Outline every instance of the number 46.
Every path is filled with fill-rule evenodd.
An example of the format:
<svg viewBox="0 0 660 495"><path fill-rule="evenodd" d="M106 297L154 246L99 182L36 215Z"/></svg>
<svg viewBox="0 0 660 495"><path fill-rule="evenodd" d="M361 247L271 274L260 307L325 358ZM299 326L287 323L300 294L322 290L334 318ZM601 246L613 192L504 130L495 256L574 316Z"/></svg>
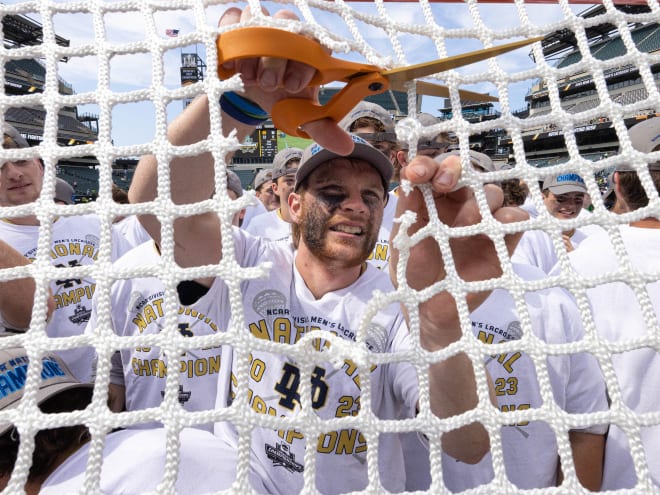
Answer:
<svg viewBox="0 0 660 495"><path fill-rule="evenodd" d="M281 380L274 386L275 390L282 395L279 404L284 407L293 410L297 404L300 405L300 395L298 391L300 384L300 369L290 363L285 363L283 367L283 374ZM327 398L328 386L324 380L325 370L319 367L315 367L311 375L312 393L312 405L314 409L318 409L324 406Z"/></svg>

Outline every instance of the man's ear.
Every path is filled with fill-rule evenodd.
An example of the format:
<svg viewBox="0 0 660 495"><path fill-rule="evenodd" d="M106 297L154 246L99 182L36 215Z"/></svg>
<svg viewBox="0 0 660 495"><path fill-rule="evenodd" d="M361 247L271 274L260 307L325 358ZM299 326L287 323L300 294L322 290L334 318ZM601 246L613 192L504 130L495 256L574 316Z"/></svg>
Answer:
<svg viewBox="0 0 660 495"><path fill-rule="evenodd" d="M293 192L289 194L288 200L289 212L291 216L292 221L297 224L300 223L299 221L302 205L302 199L301 194Z"/></svg>
<svg viewBox="0 0 660 495"><path fill-rule="evenodd" d="M396 158L401 167L404 167L408 165L408 153L405 151L400 150L396 152Z"/></svg>

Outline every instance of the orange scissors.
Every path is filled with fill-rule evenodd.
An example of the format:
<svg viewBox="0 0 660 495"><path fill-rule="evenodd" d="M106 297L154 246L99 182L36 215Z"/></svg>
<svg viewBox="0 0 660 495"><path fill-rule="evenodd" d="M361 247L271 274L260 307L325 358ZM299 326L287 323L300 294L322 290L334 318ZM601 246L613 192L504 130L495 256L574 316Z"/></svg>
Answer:
<svg viewBox="0 0 660 495"><path fill-rule="evenodd" d="M310 86L318 86L334 81L341 81L348 83L324 105L304 99L289 98L277 102L272 109L271 116L276 127L289 135L310 138L299 126L311 121L329 117L337 123L356 105L367 96L381 93L389 89L407 91L406 83L415 79L466 65L501 54L543 39L538 37L471 52L429 62L387 70L368 64L356 63L334 58L326 52L321 44L302 35L275 28L261 27L247 27L236 29L220 35L217 39L219 78L226 79L234 75L234 71L222 68L222 63L247 58L267 57L282 58L285 52L285 58L307 64L317 69L316 73L310 82ZM449 87L421 81L416 81L418 92L434 96L449 97ZM492 96L466 91L459 91L462 100L479 101L498 101Z"/></svg>

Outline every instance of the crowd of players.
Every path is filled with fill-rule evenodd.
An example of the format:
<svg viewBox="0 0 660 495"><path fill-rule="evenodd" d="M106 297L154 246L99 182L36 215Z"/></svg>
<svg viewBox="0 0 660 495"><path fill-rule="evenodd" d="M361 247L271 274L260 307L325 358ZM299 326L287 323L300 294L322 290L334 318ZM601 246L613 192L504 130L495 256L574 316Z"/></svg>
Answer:
<svg viewBox="0 0 660 495"><path fill-rule="evenodd" d="M246 278L237 289L217 275L178 283L177 333L185 338L212 335L231 328L235 293L239 289L247 332L255 338L245 378L230 346L185 346L185 352L173 356L157 346L126 347L106 356L86 345L42 354L42 380L37 400L45 413L83 410L91 401L96 369L109 368L108 406L113 412L146 410L161 405L172 361L179 367L179 403L187 412L203 412L231 406L239 386L247 387L249 412L288 419L311 412L333 425L322 429L286 428L265 421L249 430L249 485L258 493L298 493L303 489L306 452L315 452L315 486L322 494L365 490L369 482L368 438L359 429L362 419L451 418L478 406L476 375L487 374L490 400L502 413L540 409L562 416L565 431L534 417L501 422L496 442L475 415L474 422L441 433L442 476L435 480L430 469L429 444L437 431L429 420L420 432L379 433L376 471L383 487L392 492L424 490L435 484L456 493L486 483L503 470L514 490L558 486L569 469L591 491L660 485L660 425L628 423L626 415L658 411L659 360L651 336L660 315L660 219L642 213L660 187L660 160L645 161L648 154L660 149L660 119L650 119L631 128L611 178L615 212L631 219L614 228L597 226L608 212L583 210L589 191L582 177L570 169L529 186L519 180L481 181L492 219L503 224L545 217L549 228L504 236L519 290L497 289L466 294L474 338L487 346L520 341L502 352L488 346L481 371L461 352L431 359L421 372L405 360L381 361L378 354L444 350L464 337L454 294L433 288L447 276L439 241L424 235L403 259L391 240L400 232L411 237L436 220L453 227L477 225L483 216L471 187L456 187L461 173L476 176L503 170L486 155L469 150L470 170L462 171L455 137L432 131L436 118L422 113L416 120L428 129L411 154L410 144L398 141L391 115L377 105L362 101L338 124L317 120L304 128L317 141L306 149L286 148L275 156L272 168L257 173L253 186L258 202L230 211L233 226L229 240L216 212L180 217L174 223L174 257L181 268L220 264L224 244L231 242L240 268L272 264L266 278ZM165 283L154 275L120 279L112 283L109 308L100 305L90 275L54 280L45 305L32 305L36 288L28 270L40 244L40 215L19 213L0 222L0 268L24 267L25 278L0 282L0 314L5 344L0 352L0 410L21 405L29 353L15 343L37 318L46 320L48 338L98 334L107 320L116 336L154 335L166 329ZM0 485L31 493L72 493L84 487L91 435L85 424L37 432L28 479L12 478L23 435L35 434L26 423L0 423ZM138 493L158 489L167 459L168 434L157 414L107 435L99 484L104 493ZM202 414L196 424L179 431L177 493L205 493L226 489L236 482L237 451L244 425L212 421ZM223 133L246 137L259 122L251 110L255 103L266 111L285 97L315 98L305 85L313 70L291 61L241 60L246 95L221 101ZM156 216L129 216L114 224L110 233L111 255L117 269L149 271L160 264L161 226ZM96 215L62 215L51 222L49 255L55 268L91 265L99 259L102 224ZM174 157L170 164L171 198L177 205L200 202L216 194L212 155ZM455 272L467 282L489 280L505 273L492 241L483 235L449 240ZM39 158L5 160L0 175L0 206L32 205L41 198L44 170ZM209 100L202 95L169 126L168 138L174 146L193 144L209 136ZM157 159L149 154L140 160L127 198L115 201L146 202L157 198ZM329 363L321 351L343 339L369 350L369 366ZM371 307L373 291L390 292L401 283L428 294L418 300ZM568 269L580 280L595 280L579 307L575 294L546 281ZM318 355L310 374L293 345L314 332ZM28 148L27 142L14 128L4 125L3 149ZM436 210L428 211L419 189L403 192L402 182L429 186ZM235 201L244 194L237 175L227 171L227 196ZM600 350L618 345L608 360L579 346L588 340ZM54 200L71 205L71 190L58 181ZM361 381L370 376L370 407L362 407ZM571 350L538 356L534 342ZM229 8L220 23L234 23L248 14ZM403 226L393 220L406 211L416 212L415 220ZM301 380L311 378L311 400L301 398ZM560 457L558 437L570 443L570 454ZM528 188L539 187L544 204L535 204ZM599 424L584 423L586 413L601 413ZM621 276L599 281L599 277L614 272ZM418 333L408 333L411 322L419 325ZM632 441L642 445L642 453L631 449ZM419 383L429 388L423 401Z"/></svg>

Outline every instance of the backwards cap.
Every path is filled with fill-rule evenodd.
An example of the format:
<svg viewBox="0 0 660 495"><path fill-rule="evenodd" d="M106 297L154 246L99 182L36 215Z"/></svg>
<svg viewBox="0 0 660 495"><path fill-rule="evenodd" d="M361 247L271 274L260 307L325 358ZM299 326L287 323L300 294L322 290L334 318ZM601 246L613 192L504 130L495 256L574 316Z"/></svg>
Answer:
<svg viewBox="0 0 660 495"><path fill-rule="evenodd" d="M254 179L254 189L256 190L260 188L264 183L272 181L272 169L263 169L257 173Z"/></svg>
<svg viewBox="0 0 660 495"><path fill-rule="evenodd" d="M227 188L235 193L237 197L241 197L243 193L242 183L238 175L234 172L230 170L227 170Z"/></svg>
<svg viewBox="0 0 660 495"><path fill-rule="evenodd" d="M352 125L360 118L371 118L381 123L384 128L384 136L376 141L391 141L396 142L396 138L394 122L390 114L384 108L377 104L366 101L360 101L339 123L339 127L350 133L355 131L351 129Z"/></svg>
<svg viewBox="0 0 660 495"><path fill-rule="evenodd" d="M10 137L14 142L17 148L25 148L29 147L29 144L25 138L20 134L16 128L6 122L4 125L4 134Z"/></svg>
<svg viewBox="0 0 660 495"><path fill-rule="evenodd" d="M633 148L644 153L651 153L656 147L660 145L660 118L655 117L646 120L631 127L628 132ZM625 163L617 166L616 171L636 171L637 169L629 164ZM647 165L649 170L660 170L660 160Z"/></svg>
<svg viewBox="0 0 660 495"><path fill-rule="evenodd" d="M16 407L23 396L28 372L28 358L26 350L20 346L0 350L0 411ZM36 399L38 405L63 391L79 388L93 390L93 384L78 381L61 359L53 354L45 354L42 358L41 379ZM0 422L0 436L12 428L12 424Z"/></svg>
<svg viewBox="0 0 660 495"><path fill-rule="evenodd" d="M314 170L318 166L330 160L337 158L354 158L361 159L369 163L377 170L384 182L384 184L388 184L393 174L393 168L391 163L387 157L381 152L359 136L351 134L354 144L353 151L347 155L340 155L330 151L315 143L312 144L305 149L303 153L301 163L296 172L296 180L295 191L299 186Z"/></svg>
<svg viewBox="0 0 660 495"><path fill-rule="evenodd" d="M276 154L273 161L272 178L274 181L280 177L295 173L297 167L287 167L288 163L292 160L300 162L303 152L300 148L284 148Z"/></svg>
<svg viewBox="0 0 660 495"><path fill-rule="evenodd" d="M73 187L65 180L60 178L56 178L55 193L55 197L53 198L57 201L60 201L66 204L71 205L75 203L73 198L75 191Z"/></svg>
<svg viewBox="0 0 660 495"><path fill-rule="evenodd" d="M565 173L557 175L546 177L543 183L543 190L548 189L555 195L566 194L572 192L588 193L588 191L584 181L578 174L572 173Z"/></svg>

